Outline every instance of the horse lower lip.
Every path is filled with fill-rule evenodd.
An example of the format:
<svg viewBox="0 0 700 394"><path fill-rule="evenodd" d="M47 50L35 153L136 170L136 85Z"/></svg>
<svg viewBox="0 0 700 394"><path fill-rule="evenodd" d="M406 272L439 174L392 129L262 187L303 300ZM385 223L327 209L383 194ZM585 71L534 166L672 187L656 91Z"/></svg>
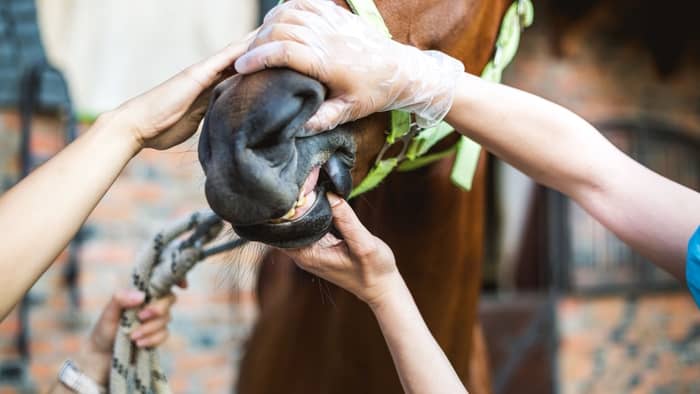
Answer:
<svg viewBox="0 0 700 394"><path fill-rule="evenodd" d="M292 221L287 221L275 224L269 223L263 223L251 225L233 225L234 230L243 238L253 241L262 242L275 247L284 248L299 248L310 244L316 241L329 231L332 221L331 209L327 200L324 196L328 182L323 182L317 186L316 192L318 196L313 203L309 210L303 216Z"/></svg>

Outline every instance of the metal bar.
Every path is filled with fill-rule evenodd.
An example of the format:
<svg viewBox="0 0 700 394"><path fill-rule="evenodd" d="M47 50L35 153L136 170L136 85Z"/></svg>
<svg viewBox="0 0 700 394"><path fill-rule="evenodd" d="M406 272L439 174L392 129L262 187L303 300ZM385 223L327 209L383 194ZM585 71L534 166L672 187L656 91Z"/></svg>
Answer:
<svg viewBox="0 0 700 394"><path fill-rule="evenodd" d="M27 176L31 172L33 164L31 152L31 133L32 115L39 98L39 94L41 73L44 67L45 62L42 58L25 69L26 71L22 74L18 104L20 113L21 123L20 164L21 168L20 173L20 180ZM30 332L29 314L31 305L30 294L28 293L23 296L18 307L18 331L16 339L17 350L22 359L29 360L31 355L29 346Z"/></svg>

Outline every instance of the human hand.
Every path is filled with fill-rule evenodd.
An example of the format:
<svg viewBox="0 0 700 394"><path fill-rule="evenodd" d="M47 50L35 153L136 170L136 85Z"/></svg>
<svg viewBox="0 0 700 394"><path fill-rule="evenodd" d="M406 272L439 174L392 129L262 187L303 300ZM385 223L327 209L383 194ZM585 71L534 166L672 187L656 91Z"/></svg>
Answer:
<svg viewBox="0 0 700 394"><path fill-rule="evenodd" d="M331 282L349 291L365 302L371 305L379 302L400 278L393 253L389 247L381 240L370 233L361 223L347 202L334 194L327 194L333 214L333 223L344 239L340 240L329 233L316 243L301 249L284 250L282 251L294 259L298 266L307 271Z"/></svg>
<svg viewBox="0 0 700 394"><path fill-rule="evenodd" d="M329 97L307 124L308 130L320 132L373 113L397 109L402 109L416 114L419 125L426 127L436 124L444 118L452 104L456 78L465 70L462 63L440 52L420 50L394 41L364 20L329 1L309 0L292 0L277 7L268 14L248 52L235 62L236 71L244 74L274 67L288 67L318 80L329 88Z"/></svg>
<svg viewBox="0 0 700 394"><path fill-rule="evenodd" d="M233 43L212 56L187 68L173 77L152 89L136 97L129 100L113 111L116 116L133 135L140 147L148 147L158 149L167 149L184 141L195 132L206 111L211 92L216 84L234 73L233 63L248 47L256 31L252 31L242 42Z"/></svg>
<svg viewBox="0 0 700 394"><path fill-rule="evenodd" d="M108 379L112 357L114 342L118 331L121 314L124 309L137 308L144 303L144 294L136 290L122 290L116 292L103 311L91 334L83 352L78 356L77 363L86 375L100 385L105 385ZM170 311L176 296L172 295L153 301L141 309L137 315L142 324L130 334L135 343L140 348L157 346L163 343L168 337L167 325L170 320Z"/></svg>

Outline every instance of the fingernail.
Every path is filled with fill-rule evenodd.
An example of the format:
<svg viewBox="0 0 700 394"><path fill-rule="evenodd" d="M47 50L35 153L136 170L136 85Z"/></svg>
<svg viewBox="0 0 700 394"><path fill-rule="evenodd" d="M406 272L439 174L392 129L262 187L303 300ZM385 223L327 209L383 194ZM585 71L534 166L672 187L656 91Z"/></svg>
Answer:
<svg viewBox="0 0 700 394"><path fill-rule="evenodd" d="M148 319L153 316L153 312L149 309L145 309L141 311L138 314L139 319L143 321L144 320Z"/></svg>
<svg viewBox="0 0 700 394"><path fill-rule="evenodd" d="M146 346L147 342L144 340L140 340L136 341L136 343L137 347L142 348Z"/></svg>
<svg viewBox="0 0 700 394"><path fill-rule="evenodd" d="M143 334L139 331L137 330L133 332L132 331L130 338L131 336L131 340L134 341L138 340L142 335Z"/></svg>
<svg viewBox="0 0 700 394"><path fill-rule="evenodd" d="M247 59L247 56L244 54L236 60L233 66L237 73L244 73Z"/></svg>
<svg viewBox="0 0 700 394"><path fill-rule="evenodd" d="M343 202L342 198L333 193L327 193L327 198L331 207L335 207L339 205Z"/></svg>
<svg viewBox="0 0 700 394"><path fill-rule="evenodd" d="M145 298L145 294L143 292L136 290L129 290L128 294L127 292L127 297L130 301L135 303L139 302L143 302Z"/></svg>

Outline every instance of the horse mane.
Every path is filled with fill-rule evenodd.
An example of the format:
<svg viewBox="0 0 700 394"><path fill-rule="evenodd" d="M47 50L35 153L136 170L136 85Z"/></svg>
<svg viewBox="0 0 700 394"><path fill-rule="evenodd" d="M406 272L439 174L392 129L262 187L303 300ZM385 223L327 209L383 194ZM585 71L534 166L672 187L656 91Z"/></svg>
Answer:
<svg viewBox="0 0 700 394"><path fill-rule="evenodd" d="M668 76L678 70L679 65L690 56L700 60L700 29L697 29L697 20L700 13L700 2L680 0L654 1L624 0L549 0L544 2L552 19L555 32L559 38L570 29L584 22L594 14L605 13L609 22L603 28L603 33L612 40L635 44L649 51L661 76Z"/></svg>

